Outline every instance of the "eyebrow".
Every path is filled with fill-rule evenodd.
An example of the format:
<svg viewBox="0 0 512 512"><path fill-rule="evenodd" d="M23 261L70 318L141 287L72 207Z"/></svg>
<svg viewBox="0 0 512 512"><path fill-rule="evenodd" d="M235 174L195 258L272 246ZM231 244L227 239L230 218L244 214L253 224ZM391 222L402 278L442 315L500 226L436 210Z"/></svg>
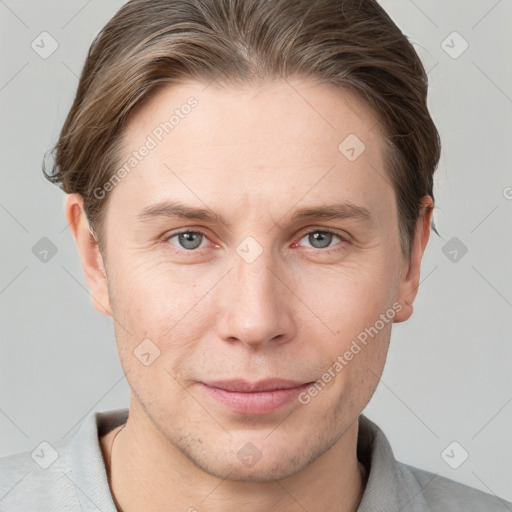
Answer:
<svg viewBox="0 0 512 512"><path fill-rule="evenodd" d="M369 221L373 218L367 208L350 203L342 203L340 204L327 205L319 207L303 208L295 211L290 220L290 224L300 223L319 220L320 221L351 219L357 219L367 221Z"/></svg>
<svg viewBox="0 0 512 512"><path fill-rule="evenodd" d="M142 222L147 222L157 218L178 218L201 221L214 225L219 224L229 225L226 219L221 215L209 209L190 206L177 201L163 201L145 208L137 214L137 218ZM293 225L306 222L351 219L362 220L367 222L372 220L372 216L367 208L350 203L339 203L341 204L324 205L317 207L309 207L298 209L293 213L288 223Z"/></svg>
<svg viewBox="0 0 512 512"><path fill-rule="evenodd" d="M142 222L146 222L158 217L171 218L181 218L201 221L213 224L227 224L226 220L220 215L208 209L199 208L186 205L177 201L164 201L147 207L137 214L137 218Z"/></svg>

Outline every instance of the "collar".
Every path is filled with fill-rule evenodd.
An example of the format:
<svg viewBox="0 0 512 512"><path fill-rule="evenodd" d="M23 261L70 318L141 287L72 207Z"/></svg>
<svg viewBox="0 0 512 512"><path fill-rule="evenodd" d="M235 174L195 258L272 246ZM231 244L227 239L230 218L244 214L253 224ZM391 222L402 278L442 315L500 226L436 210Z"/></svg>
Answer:
<svg viewBox="0 0 512 512"><path fill-rule="evenodd" d="M399 463L395 458L390 445L382 430L374 423L362 414L359 418L359 426L357 452L358 458L366 467L369 473L365 491L357 512L404 512L414 510L414 512L431 512L423 496L422 489L412 473L405 464Z"/></svg>

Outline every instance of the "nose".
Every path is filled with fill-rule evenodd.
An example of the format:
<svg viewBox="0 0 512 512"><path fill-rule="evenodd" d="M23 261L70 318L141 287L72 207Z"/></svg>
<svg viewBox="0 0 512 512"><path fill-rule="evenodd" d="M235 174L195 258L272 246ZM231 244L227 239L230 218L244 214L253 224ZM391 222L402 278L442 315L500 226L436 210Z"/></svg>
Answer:
<svg viewBox="0 0 512 512"><path fill-rule="evenodd" d="M227 342L234 343L241 343L253 349L262 348L269 345L281 345L293 339L296 333L296 325L293 312L296 307L294 303L293 294L286 286L286 276L281 275L276 265L263 253L256 261L249 263L235 255L234 260L234 267L222 284L217 304L220 315L218 326L220 338Z"/></svg>

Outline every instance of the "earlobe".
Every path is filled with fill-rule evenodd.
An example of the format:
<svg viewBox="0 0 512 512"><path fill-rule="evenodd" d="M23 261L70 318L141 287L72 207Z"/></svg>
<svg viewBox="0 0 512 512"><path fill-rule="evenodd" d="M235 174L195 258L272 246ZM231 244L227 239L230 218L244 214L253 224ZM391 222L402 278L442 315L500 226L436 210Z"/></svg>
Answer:
<svg viewBox="0 0 512 512"><path fill-rule="evenodd" d="M401 276L398 289L397 300L403 308L395 315L394 322L397 323L408 320L412 315L413 311L413 303L417 294L420 280L420 271L422 258L430 235L432 215L434 206L431 196L425 196L421 202L420 213L416 226L415 236L411 246L410 257L408 261L404 263L405 267Z"/></svg>
<svg viewBox="0 0 512 512"><path fill-rule="evenodd" d="M67 221L77 246L82 266L89 288L93 305L101 313L110 316L112 315L107 279L104 261L94 234L91 229L83 208L83 198L78 194L70 194L66 197L65 204L65 212Z"/></svg>

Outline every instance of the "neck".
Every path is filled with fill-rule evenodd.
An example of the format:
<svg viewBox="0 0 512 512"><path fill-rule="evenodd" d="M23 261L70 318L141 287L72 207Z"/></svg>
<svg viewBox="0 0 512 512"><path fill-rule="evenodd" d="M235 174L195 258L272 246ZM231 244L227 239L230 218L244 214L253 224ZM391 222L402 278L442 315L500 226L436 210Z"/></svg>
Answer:
<svg viewBox="0 0 512 512"><path fill-rule="evenodd" d="M356 452L358 425L357 420L332 447L301 471L287 478L266 482L245 482L216 478L196 466L170 443L154 426L143 410L132 400L130 404L130 413L126 425L112 431L101 440L112 492L116 504L121 512L144 510L148 512L167 509L171 503L174 510L193 510L222 512L236 510L252 511L271 510L282 512L301 510L318 510L346 512L356 511L364 490L365 480L364 469L357 459ZM115 437L112 452L111 445Z"/></svg>

